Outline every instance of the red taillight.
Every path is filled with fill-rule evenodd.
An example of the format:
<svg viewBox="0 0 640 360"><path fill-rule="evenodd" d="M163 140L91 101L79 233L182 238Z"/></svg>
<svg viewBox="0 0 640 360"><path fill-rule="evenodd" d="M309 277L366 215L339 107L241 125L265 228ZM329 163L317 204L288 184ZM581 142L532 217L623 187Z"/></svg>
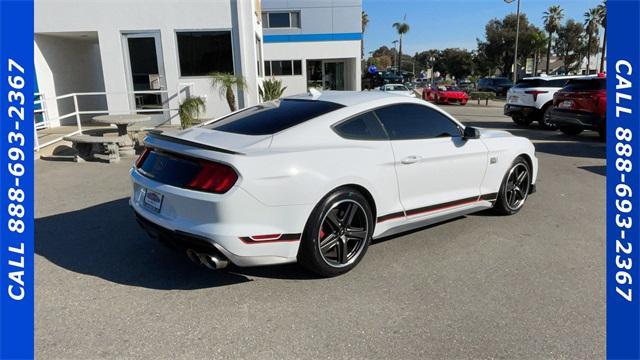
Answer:
<svg viewBox="0 0 640 360"><path fill-rule="evenodd" d="M230 167L226 165L218 163L205 161L200 161L201 168L195 176L187 185L187 187L192 189L222 194L228 191L236 183L238 176L236 172Z"/></svg>
<svg viewBox="0 0 640 360"><path fill-rule="evenodd" d="M534 90L529 90L524 92L527 94L529 94L533 95L534 102L535 101L537 100L537 96L540 94L548 93L548 91Z"/></svg>
<svg viewBox="0 0 640 360"><path fill-rule="evenodd" d="M150 148L146 147L145 147L142 153L136 161L135 164L136 168L140 168L151 151Z"/></svg>

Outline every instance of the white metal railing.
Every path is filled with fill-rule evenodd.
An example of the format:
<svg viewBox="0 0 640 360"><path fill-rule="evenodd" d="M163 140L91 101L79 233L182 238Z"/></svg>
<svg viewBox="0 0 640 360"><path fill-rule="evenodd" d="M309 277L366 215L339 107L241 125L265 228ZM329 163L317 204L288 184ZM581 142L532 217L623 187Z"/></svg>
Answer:
<svg viewBox="0 0 640 360"><path fill-rule="evenodd" d="M169 95L168 90L151 90L147 91L119 92L87 92L71 93L50 98L44 98L41 93L35 93L34 105L40 104L40 108L34 112L43 114L43 122L35 123L34 148L36 152L42 148L57 142L61 141L64 137L74 135L82 132L81 115L119 114L142 113L149 113L168 112L170 117L172 111L177 112L178 108L169 108L168 104L171 99L167 99L162 108L154 109L131 109L119 111L107 110L88 110L80 111L78 103L78 97L82 96L133 95L155 94L160 95L164 94ZM39 141L37 131L50 128L52 124L75 116L77 130L71 132L62 134L41 144ZM57 102L69 98L73 98L73 111L53 118L49 117L47 102L53 101ZM188 97L194 84L180 84L179 89L175 96L179 104L182 100L180 95L184 90Z"/></svg>

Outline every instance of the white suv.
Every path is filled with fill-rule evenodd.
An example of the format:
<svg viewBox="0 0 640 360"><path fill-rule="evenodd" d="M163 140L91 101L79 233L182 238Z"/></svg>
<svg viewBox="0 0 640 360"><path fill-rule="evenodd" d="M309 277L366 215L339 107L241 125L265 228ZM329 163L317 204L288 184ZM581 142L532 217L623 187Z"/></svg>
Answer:
<svg viewBox="0 0 640 360"><path fill-rule="evenodd" d="M511 117L516 124L523 125L528 125L537 120L542 128L551 129L555 129L556 125L549 122L549 114L552 107L553 95L559 90L571 79L585 77L583 76L542 76L540 77L529 77L521 80L507 92L507 102L504 108L504 114Z"/></svg>

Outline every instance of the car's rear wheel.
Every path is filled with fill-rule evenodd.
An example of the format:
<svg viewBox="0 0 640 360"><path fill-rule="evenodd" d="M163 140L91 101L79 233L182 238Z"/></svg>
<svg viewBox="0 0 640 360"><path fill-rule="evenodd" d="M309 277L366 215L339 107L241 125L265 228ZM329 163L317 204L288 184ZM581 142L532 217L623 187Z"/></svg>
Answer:
<svg viewBox="0 0 640 360"><path fill-rule="evenodd" d="M575 126L571 126L563 125L561 126L559 126L559 130L564 134L572 136L577 135L583 132L583 129L579 127Z"/></svg>
<svg viewBox="0 0 640 360"><path fill-rule="evenodd" d="M299 263L309 270L325 277L331 277L345 273L354 268L365 255L373 233L374 222L371 208L364 196L354 189L348 188L343 188L335 191L327 196L316 206L307 222L300 247L298 258Z"/></svg>
<svg viewBox="0 0 640 360"><path fill-rule="evenodd" d="M494 211L502 215L511 215L519 212L527 199L531 186L531 170L526 160L521 157L517 157L505 175L498 194L498 197L494 206Z"/></svg>
<svg viewBox="0 0 640 360"><path fill-rule="evenodd" d="M549 130L553 130L557 129L557 124L553 123L551 119L551 114L552 106L548 104L544 110L541 117L539 121L539 124L541 128Z"/></svg>

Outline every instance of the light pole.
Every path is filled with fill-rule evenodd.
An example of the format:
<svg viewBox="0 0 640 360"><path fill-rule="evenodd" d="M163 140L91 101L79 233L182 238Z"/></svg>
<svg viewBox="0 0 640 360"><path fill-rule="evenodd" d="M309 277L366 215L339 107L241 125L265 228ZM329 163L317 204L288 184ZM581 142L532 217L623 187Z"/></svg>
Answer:
<svg viewBox="0 0 640 360"><path fill-rule="evenodd" d="M515 49L514 56L514 63L513 84L515 85L517 80L518 62L518 49L519 27L519 23L520 17L519 19L520 11L520 0L517 0L516 27ZM505 2L509 4L513 2L515 0L504 0Z"/></svg>

